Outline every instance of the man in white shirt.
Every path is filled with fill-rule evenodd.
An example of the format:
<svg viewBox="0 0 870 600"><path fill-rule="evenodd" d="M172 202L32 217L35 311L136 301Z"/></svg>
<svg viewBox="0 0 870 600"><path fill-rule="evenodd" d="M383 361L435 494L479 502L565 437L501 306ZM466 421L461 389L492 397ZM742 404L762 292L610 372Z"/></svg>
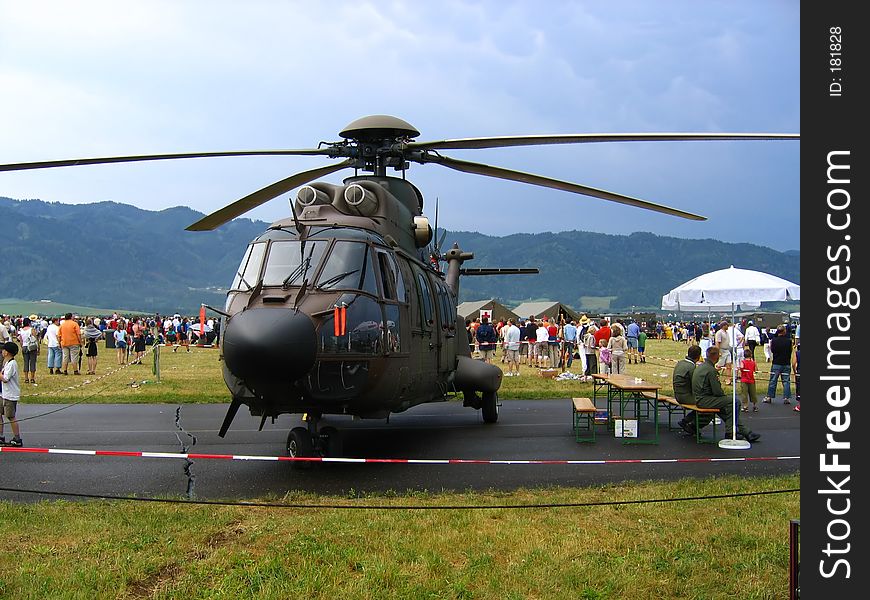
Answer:
<svg viewBox="0 0 870 600"><path fill-rule="evenodd" d="M5 318L4 320L0 320L0 345L8 341L12 341L12 339L9 331L4 322Z"/></svg>
<svg viewBox="0 0 870 600"><path fill-rule="evenodd" d="M760 345L761 341L760 332L758 328L754 324L752 320L747 323L747 327L744 335L745 339L746 345L750 350L752 354L752 359L755 360L755 348Z"/></svg>
<svg viewBox="0 0 870 600"><path fill-rule="evenodd" d="M520 331L512 319L508 319L508 325L502 328L506 330L504 334L505 354L508 366L508 371L505 376L519 376L519 360L520 338Z"/></svg>
<svg viewBox="0 0 870 600"><path fill-rule="evenodd" d="M48 347L47 361L50 374L60 374L62 366L62 352L58 336L59 329L58 320L56 317L51 319L50 323L47 327L44 339Z"/></svg>

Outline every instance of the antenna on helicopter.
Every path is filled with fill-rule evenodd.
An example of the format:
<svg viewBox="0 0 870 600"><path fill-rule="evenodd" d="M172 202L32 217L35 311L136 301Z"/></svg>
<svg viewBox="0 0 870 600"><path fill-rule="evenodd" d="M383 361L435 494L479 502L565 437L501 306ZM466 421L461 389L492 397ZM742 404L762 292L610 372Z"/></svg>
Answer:
<svg viewBox="0 0 870 600"><path fill-rule="evenodd" d="M435 229L433 237L433 249L430 255L430 262L432 266L436 271L440 271L440 261L442 260L441 251L441 245L446 235L446 230L439 243L438 236L438 231L439 197L436 196L435 217Z"/></svg>

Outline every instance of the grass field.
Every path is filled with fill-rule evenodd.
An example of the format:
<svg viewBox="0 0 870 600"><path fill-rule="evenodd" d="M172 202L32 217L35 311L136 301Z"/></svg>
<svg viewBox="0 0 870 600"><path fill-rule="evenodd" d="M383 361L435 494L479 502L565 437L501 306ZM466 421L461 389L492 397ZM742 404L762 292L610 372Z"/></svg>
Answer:
<svg viewBox="0 0 870 600"><path fill-rule="evenodd" d="M734 492L795 489L799 484L798 475L760 479L728 477L705 480L498 493L426 494L399 497L329 498L293 493L281 501L298 504L381 505L383 509L263 508L117 502L0 504L0 535L4 541L0 597L20 599L71 598L348 598L613 599L636 598L714 598L770 599L787 597L788 521L800 516L799 495L795 492L709 501L686 501L594 506L602 502L689 497ZM576 502L571 508L458 510L402 508L450 505L465 507Z"/></svg>
<svg viewBox="0 0 870 600"><path fill-rule="evenodd" d="M60 598L184 598L445 598L524 599L723 598L768 599L788 597L788 520L800 517L799 494L792 492L729 498L628 504L633 501L798 489L799 474L764 478L730 477L585 487L521 490L510 492L424 493L326 497L293 491L283 498L254 499L298 506L283 508L113 501L14 503L0 501L0 598L29 599ZM159 383L148 365L117 366L112 350L101 349L96 376L49 376L40 356L37 387L23 385L23 403L112 402L228 402L216 350L195 348L189 353L161 349ZM502 398L556 398L582 394L589 384L545 379L526 366L521 377L504 378ZM629 365L629 373L662 382L668 393L673 362L685 354L685 344L650 339L647 364ZM571 507L473 509L482 505L577 504ZM357 510L328 508L323 505L353 506ZM0 453L0 477L6 456ZM453 510L433 508L441 506L465 507Z"/></svg>

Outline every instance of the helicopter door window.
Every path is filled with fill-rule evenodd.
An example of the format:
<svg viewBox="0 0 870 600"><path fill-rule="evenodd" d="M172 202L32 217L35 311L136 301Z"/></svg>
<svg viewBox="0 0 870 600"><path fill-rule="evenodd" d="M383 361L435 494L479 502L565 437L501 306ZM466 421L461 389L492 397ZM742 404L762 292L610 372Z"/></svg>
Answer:
<svg viewBox="0 0 870 600"><path fill-rule="evenodd" d="M377 254L381 277L381 283L384 294L384 298L388 300L396 300L400 302L405 302L405 295L404 284L396 262L394 256L384 251L377 250Z"/></svg>
<svg viewBox="0 0 870 600"><path fill-rule="evenodd" d="M250 245L241 262L232 284L231 289L239 289L250 290L257 283L265 254L266 243L255 243Z"/></svg>
<svg viewBox="0 0 870 600"><path fill-rule="evenodd" d="M441 314L441 328L449 333L454 332L455 334L456 324L456 316L455 312L452 308L452 304L450 300L449 293L443 285L439 285L437 289L437 293L439 305L439 309Z"/></svg>
<svg viewBox="0 0 870 600"><path fill-rule="evenodd" d="M419 291L421 298L421 306L423 321L423 325L424 329L430 329L434 322L433 317L433 304L430 285L428 280L425 274L421 272L417 272L417 277L419 285Z"/></svg>
<svg viewBox="0 0 870 600"><path fill-rule="evenodd" d="M269 251L263 281L263 286L280 286L301 285L303 281L315 272L329 242L322 240L307 240L304 244L296 239L288 241L272 241Z"/></svg>
<svg viewBox="0 0 870 600"><path fill-rule="evenodd" d="M341 241L336 241L320 275L316 287L324 290L343 289L359 289L376 296L378 292L374 268L368 254L372 251L367 245L359 242Z"/></svg>

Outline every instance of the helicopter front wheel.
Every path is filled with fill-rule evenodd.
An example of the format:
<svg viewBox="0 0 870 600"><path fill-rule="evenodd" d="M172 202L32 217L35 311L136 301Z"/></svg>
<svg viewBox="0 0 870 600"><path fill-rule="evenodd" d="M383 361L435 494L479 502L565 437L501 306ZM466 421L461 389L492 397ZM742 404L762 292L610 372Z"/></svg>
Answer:
<svg viewBox="0 0 870 600"><path fill-rule="evenodd" d="M498 419L499 405L497 391L482 393L481 409L482 416L485 423L496 423Z"/></svg>
<svg viewBox="0 0 870 600"><path fill-rule="evenodd" d="M301 427L295 427L289 432L287 440L287 449L288 455L292 458L305 458L314 456L314 447L311 435L307 428ZM303 469L308 468L313 464L309 461L292 461L293 468Z"/></svg>

